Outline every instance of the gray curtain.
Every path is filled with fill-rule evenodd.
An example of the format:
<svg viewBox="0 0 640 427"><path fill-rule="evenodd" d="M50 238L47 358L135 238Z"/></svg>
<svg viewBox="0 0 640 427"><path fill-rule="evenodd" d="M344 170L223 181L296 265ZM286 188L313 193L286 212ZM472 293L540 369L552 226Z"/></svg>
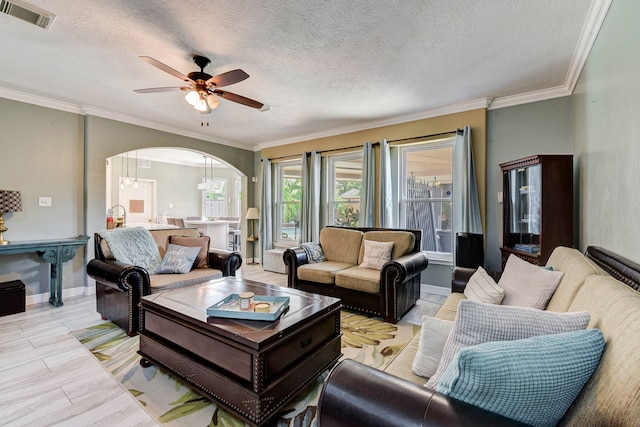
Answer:
<svg viewBox="0 0 640 427"><path fill-rule="evenodd" d="M262 193L260 211L259 240L263 243L258 245L261 249L263 254L273 247L273 231L274 227L273 220L273 204L272 181L272 165L270 159L264 159L262 163L262 186L261 191ZM264 257L260 257L262 261Z"/></svg>
<svg viewBox="0 0 640 427"><path fill-rule="evenodd" d="M320 220L320 179L321 157L317 150L310 153L304 152L302 156L302 171L301 175L302 185L302 207L301 230L301 242L319 242Z"/></svg>
<svg viewBox="0 0 640 427"><path fill-rule="evenodd" d="M391 168L391 151L387 140L382 140L380 143L380 158L381 162L380 179L380 210L379 214L380 222L380 226L384 228L392 228L396 226L393 214L394 210L393 207L392 176L393 176Z"/></svg>
<svg viewBox="0 0 640 427"><path fill-rule="evenodd" d="M374 227L375 191L375 162L373 148L371 142L366 142L363 147L363 161L362 174L360 211L359 226L364 227Z"/></svg>
<svg viewBox="0 0 640 427"><path fill-rule="evenodd" d="M454 147L453 160L453 236L461 232L483 234L482 228L479 203L471 139L471 127L465 126L462 132L458 131Z"/></svg>

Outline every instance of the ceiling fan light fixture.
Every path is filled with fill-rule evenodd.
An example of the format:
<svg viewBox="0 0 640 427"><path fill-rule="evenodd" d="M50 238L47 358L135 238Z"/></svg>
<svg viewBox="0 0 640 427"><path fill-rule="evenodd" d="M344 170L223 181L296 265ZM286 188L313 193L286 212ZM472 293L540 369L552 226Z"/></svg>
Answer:
<svg viewBox="0 0 640 427"><path fill-rule="evenodd" d="M219 101L217 96L212 94L209 94L206 99L207 104L211 110L217 109L220 105L220 101Z"/></svg>
<svg viewBox="0 0 640 427"><path fill-rule="evenodd" d="M195 90L190 90L185 96L185 100L191 105L195 107L197 103L200 99L200 94Z"/></svg>
<svg viewBox="0 0 640 427"><path fill-rule="evenodd" d="M209 113L211 110L205 99L200 98L194 106L194 109L202 113Z"/></svg>

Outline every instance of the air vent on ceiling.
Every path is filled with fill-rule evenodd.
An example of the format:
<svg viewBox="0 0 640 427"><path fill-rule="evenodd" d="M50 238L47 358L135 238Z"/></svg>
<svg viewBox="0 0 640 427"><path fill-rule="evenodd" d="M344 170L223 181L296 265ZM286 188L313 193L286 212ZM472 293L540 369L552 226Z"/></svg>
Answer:
<svg viewBox="0 0 640 427"><path fill-rule="evenodd" d="M0 0L0 12L23 20L45 29L49 28L55 17L55 15L30 4L24 2L20 0L11 0L13 1Z"/></svg>

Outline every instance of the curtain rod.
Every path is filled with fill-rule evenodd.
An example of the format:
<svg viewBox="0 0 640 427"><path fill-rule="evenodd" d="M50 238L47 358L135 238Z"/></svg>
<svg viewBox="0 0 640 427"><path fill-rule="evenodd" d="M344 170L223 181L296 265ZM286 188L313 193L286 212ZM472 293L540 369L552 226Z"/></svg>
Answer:
<svg viewBox="0 0 640 427"><path fill-rule="evenodd" d="M342 147L333 149L321 150L313 150L318 152L319 153L326 153L330 152L347 150L355 148L361 148L364 146L362 145L353 145L355 146ZM283 156L278 157L268 158L268 160L272 160L293 159L301 158L299 157L303 154L301 152L300 154ZM379 142L376 142L372 143L372 147L373 146L379 145Z"/></svg>
<svg viewBox="0 0 640 427"><path fill-rule="evenodd" d="M400 139L393 140L389 140L386 142L390 143L401 142L419 139L425 138L429 138L453 134L460 134L464 131L461 129L455 129L457 130L445 132L427 135L418 136Z"/></svg>

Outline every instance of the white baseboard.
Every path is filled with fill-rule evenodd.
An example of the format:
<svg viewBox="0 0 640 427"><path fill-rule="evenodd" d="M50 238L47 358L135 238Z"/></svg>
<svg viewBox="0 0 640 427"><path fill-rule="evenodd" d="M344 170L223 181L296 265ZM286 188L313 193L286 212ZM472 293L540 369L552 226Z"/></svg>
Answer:
<svg viewBox="0 0 640 427"><path fill-rule="evenodd" d="M450 288L439 286L425 284L421 284L421 291L423 292L430 293L438 295L447 296L451 294L451 292Z"/></svg>
<svg viewBox="0 0 640 427"><path fill-rule="evenodd" d="M77 296L81 296L96 295L95 287L89 287L81 286L67 289L63 289L62 295L63 297L63 303L65 298L73 297ZM48 302L50 297L50 293L45 293L33 295L28 295L26 298L26 305L38 304L39 303Z"/></svg>

